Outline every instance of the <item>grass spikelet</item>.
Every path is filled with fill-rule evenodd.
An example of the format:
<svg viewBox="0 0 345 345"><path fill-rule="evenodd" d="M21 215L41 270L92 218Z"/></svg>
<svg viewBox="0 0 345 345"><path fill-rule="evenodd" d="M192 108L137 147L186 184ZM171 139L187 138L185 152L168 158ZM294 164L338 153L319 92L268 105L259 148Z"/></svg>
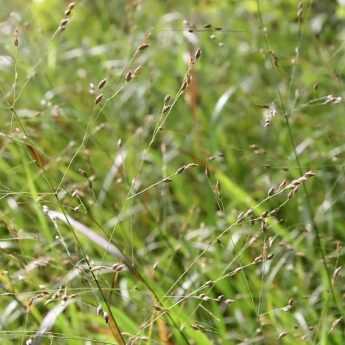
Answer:
<svg viewBox="0 0 345 345"><path fill-rule="evenodd" d="M97 88L100 90L106 85L107 81L106 79L103 79L98 83Z"/></svg>
<svg viewBox="0 0 345 345"><path fill-rule="evenodd" d="M100 95L97 95L95 99L95 103L96 105L100 103L103 99L103 94L98 94Z"/></svg>

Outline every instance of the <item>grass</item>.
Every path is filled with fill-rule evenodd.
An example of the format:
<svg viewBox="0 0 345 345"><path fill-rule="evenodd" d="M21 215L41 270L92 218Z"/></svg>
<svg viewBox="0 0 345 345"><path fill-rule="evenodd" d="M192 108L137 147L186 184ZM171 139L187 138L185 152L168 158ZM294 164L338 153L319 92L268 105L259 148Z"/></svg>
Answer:
<svg viewBox="0 0 345 345"><path fill-rule="evenodd" d="M15 0L0 3L0 111L1 115L0 196L0 344L167 344L343 344L344 340L344 188L344 119L343 115L344 5L339 2L281 0L207 1L78 1L73 4L56 0L27 2Z"/></svg>

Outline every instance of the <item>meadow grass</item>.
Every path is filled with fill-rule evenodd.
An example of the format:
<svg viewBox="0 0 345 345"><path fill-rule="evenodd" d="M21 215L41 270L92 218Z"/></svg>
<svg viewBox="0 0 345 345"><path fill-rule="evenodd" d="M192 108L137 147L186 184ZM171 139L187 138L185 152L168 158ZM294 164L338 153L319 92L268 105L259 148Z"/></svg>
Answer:
<svg viewBox="0 0 345 345"><path fill-rule="evenodd" d="M86 344L161 344L165 345L254 344L343 344L345 339L344 240L344 130L344 28L345 6L342 1L283 0L203 1L115 0L45 1L1 0L0 5L0 110L1 117L0 194L0 344Z"/></svg>

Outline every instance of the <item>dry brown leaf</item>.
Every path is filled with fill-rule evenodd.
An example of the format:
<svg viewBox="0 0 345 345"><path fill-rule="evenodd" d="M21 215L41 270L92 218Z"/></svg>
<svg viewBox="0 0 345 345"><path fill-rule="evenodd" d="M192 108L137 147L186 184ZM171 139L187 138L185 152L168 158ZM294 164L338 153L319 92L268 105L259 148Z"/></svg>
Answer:
<svg viewBox="0 0 345 345"><path fill-rule="evenodd" d="M166 345L174 345L174 344L170 339L170 335L169 330L165 322L162 318L158 318L157 322L159 337L160 341L161 339L161 344Z"/></svg>
<svg viewBox="0 0 345 345"><path fill-rule="evenodd" d="M29 144L26 145L32 157L36 163L40 168L43 168L47 163L47 161L40 152L31 145Z"/></svg>

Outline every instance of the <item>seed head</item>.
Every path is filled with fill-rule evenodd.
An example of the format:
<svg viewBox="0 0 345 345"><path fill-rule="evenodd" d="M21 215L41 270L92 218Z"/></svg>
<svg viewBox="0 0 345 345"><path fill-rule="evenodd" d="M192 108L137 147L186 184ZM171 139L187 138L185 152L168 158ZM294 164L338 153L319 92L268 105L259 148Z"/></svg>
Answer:
<svg viewBox="0 0 345 345"><path fill-rule="evenodd" d="M281 190L287 186L287 181L284 179L280 184L278 187L278 190Z"/></svg>
<svg viewBox="0 0 345 345"><path fill-rule="evenodd" d="M141 44L138 48L139 51L142 51L146 49L150 46L149 44L144 42L144 43Z"/></svg>
<svg viewBox="0 0 345 345"><path fill-rule="evenodd" d="M18 48L19 46L19 33L17 29L16 28L14 35L14 46Z"/></svg>
<svg viewBox="0 0 345 345"><path fill-rule="evenodd" d="M218 301L216 302L220 302L224 300L224 294L223 296L222 294L218 296L216 300Z"/></svg>
<svg viewBox="0 0 345 345"><path fill-rule="evenodd" d="M142 69L142 65L138 65L140 66L136 67L133 73L133 78L139 74Z"/></svg>
<svg viewBox="0 0 345 345"><path fill-rule="evenodd" d="M125 269L125 265L124 265L120 263L116 263L112 265L112 270L115 272L120 272L124 270Z"/></svg>
<svg viewBox="0 0 345 345"><path fill-rule="evenodd" d="M284 331L280 333L278 337L278 339L281 339L288 335L288 332Z"/></svg>
<svg viewBox="0 0 345 345"><path fill-rule="evenodd" d="M96 106L98 104L102 101L103 97L103 94L100 94L96 97L95 101Z"/></svg>
<svg viewBox="0 0 345 345"><path fill-rule="evenodd" d="M273 187L271 187L268 191L267 195L270 196L272 196L275 192L275 188Z"/></svg>
<svg viewBox="0 0 345 345"><path fill-rule="evenodd" d="M103 314L104 313L103 310L102 306L100 305L99 304L96 310L97 317L98 316L99 316Z"/></svg>
<svg viewBox="0 0 345 345"><path fill-rule="evenodd" d="M128 71L125 76L125 80L128 82L132 80L133 78L133 73L130 71Z"/></svg>
<svg viewBox="0 0 345 345"><path fill-rule="evenodd" d="M244 220L244 212L242 211L238 214L237 218L237 222L240 223Z"/></svg>
<svg viewBox="0 0 345 345"><path fill-rule="evenodd" d="M65 18L60 21L60 26L61 28L65 28L67 25L69 21L69 19L67 18Z"/></svg>
<svg viewBox="0 0 345 345"><path fill-rule="evenodd" d="M311 177L315 176L316 174L312 171L308 171L303 175L308 178Z"/></svg>
<svg viewBox="0 0 345 345"><path fill-rule="evenodd" d="M169 103L171 99L171 96L170 95L166 95L164 99L164 103L165 105Z"/></svg>
<svg viewBox="0 0 345 345"><path fill-rule="evenodd" d="M73 1L68 4L68 9L72 10L75 6L75 2Z"/></svg>
<svg viewBox="0 0 345 345"><path fill-rule="evenodd" d="M107 81L106 79L102 79L98 84L98 89L100 90L101 89L106 85Z"/></svg>
<svg viewBox="0 0 345 345"><path fill-rule="evenodd" d="M196 61L201 57L201 50L202 49L198 48L195 53L194 57Z"/></svg>
<svg viewBox="0 0 345 345"><path fill-rule="evenodd" d="M342 269L342 266L340 266L336 268L333 273L332 278L332 282L334 286L335 281Z"/></svg>
<svg viewBox="0 0 345 345"><path fill-rule="evenodd" d="M243 268L241 267L239 267L237 268L231 272L231 276L235 275L240 272Z"/></svg>
<svg viewBox="0 0 345 345"><path fill-rule="evenodd" d="M224 302L225 305L229 305L235 302L235 300L233 299L226 299Z"/></svg>
<svg viewBox="0 0 345 345"><path fill-rule="evenodd" d="M193 167L197 167L199 165L197 164L193 163L189 163L185 166L185 170L186 170Z"/></svg>
<svg viewBox="0 0 345 345"><path fill-rule="evenodd" d="M182 166L176 170L176 174L180 174L184 172L185 168L185 166Z"/></svg>
<svg viewBox="0 0 345 345"><path fill-rule="evenodd" d="M336 319L332 322L331 327L329 332L333 332L334 330L337 326L343 319L343 317L339 317L341 318Z"/></svg>
<svg viewBox="0 0 345 345"><path fill-rule="evenodd" d="M200 294L199 297L201 300L205 301L209 301L210 299L210 297L204 294Z"/></svg>

